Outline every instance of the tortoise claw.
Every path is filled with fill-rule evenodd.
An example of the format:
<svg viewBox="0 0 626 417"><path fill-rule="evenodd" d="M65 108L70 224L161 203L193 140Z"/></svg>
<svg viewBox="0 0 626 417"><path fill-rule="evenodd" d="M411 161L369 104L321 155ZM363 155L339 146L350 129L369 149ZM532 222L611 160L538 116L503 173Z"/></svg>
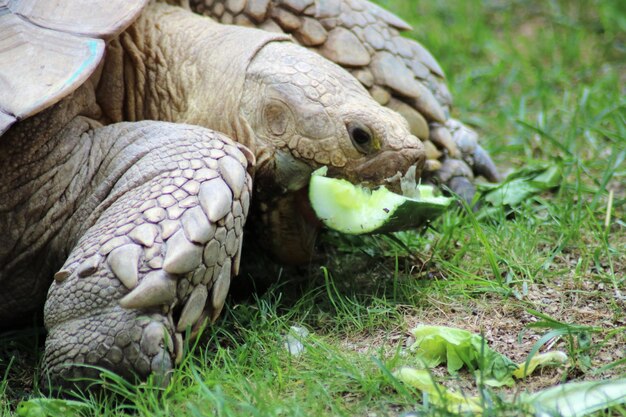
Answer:
<svg viewBox="0 0 626 417"><path fill-rule="evenodd" d="M448 185L453 178L458 177L463 177L473 182L474 178L473 172L469 165L463 160L446 157L442 162L441 168L438 171L434 172L434 179L436 183L443 185Z"/></svg>
<svg viewBox="0 0 626 417"><path fill-rule="evenodd" d="M465 200L470 205L476 192L474 184L474 176L471 168L465 161L451 158L444 158L441 165L441 168L433 172L426 176L425 181L434 183L443 189L447 189L453 193L457 194Z"/></svg>
<svg viewBox="0 0 626 417"><path fill-rule="evenodd" d="M471 206L473 201L474 196L476 192L476 189L473 183L466 177L459 177L452 177L447 184L450 190L461 197L467 204Z"/></svg>
<svg viewBox="0 0 626 417"><path fill-rule="evenodd" d="M460 158L470 167L475 176L482 176L491 182L499 182L501 177L494 163L488 154L478 143L478 134L459 121L451 118L446 124L452 135L452 139L461 154Z"/></svg>
<svg viewBox="0 0 626 417"><path fill-rule="evenodd" d="M475 175L480 175L484 177L491 182L500 182L502 178L495 165L488 153L478 144L473 155L473 162L474 160L473 170Z"/></svg>

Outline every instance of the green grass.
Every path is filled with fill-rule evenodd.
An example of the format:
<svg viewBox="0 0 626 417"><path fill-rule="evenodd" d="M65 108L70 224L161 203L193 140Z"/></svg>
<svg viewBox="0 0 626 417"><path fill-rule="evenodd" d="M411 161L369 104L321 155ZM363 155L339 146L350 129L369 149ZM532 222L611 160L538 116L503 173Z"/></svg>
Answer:
<svg viewBox="0 0 626 417"><path fill-rule="evenodd" d="M419 394L396 381L390 373L399 366L414 363L403 351L408 330L418 323L450 325L484 334L492 347L520 362L533 350L560 349L571 355L565 370L549 370L520 384L516 390L534 390L566 381L626 376L626 122L626 3L620 0L572 1L436 1L380 0L382 4L415 26L411 35L427 46L446 71L455 102L454 115L481 132L482 142L504 172L538 159L563 165L566 181L557 191L530 199L513 210L498 209L488 214L460 210L447 213L422 235L407 231L393 236L349 238L329 233L321 239L326 258L302 272L307 281L296 290L289 284L294 272L286 270L279 285L249 302L232 303L217 326L207 330L203 343L194 347L166 389L149 382L135 387L109 376L106 384L119 395L87 398L93 415L284 416L395 416L413 410L428 416L449 414L423 402ZM0 414L7 416L20 398L38 394L32 389L37 370L31 369L39 354L30 335L15 335L0 344ZM518 415L514 389L480 391L489 415ZM312 334L304 340L306 352L295 358L284 349L284 336L292 325L305 326ZM475 394L480 392L467 374L452 377L437 369L434 375L448 386ZM605 224L610 189L614 194L609 222ZM602 415L626 415L623 408ZM21 349L32 353L21 356L14 353Z"/></svg>

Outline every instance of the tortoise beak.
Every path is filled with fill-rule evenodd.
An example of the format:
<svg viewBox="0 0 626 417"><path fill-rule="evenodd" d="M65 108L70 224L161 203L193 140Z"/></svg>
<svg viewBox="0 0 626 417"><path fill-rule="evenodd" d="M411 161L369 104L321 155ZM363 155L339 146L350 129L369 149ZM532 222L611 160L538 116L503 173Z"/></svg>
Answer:
<svg viewBox="0 0 626 417"><path fill-rule="evenodd" d="M419 176L425 164L426 157L422 146L418 148L411 148L400 150L394 150L382 151L374 157L359 165L356 169L356 173L360 180L369 183L378 185L383 183L387 179L394 176L398 173L405 173L409 168L414 166L416 170L416 175Z"/></svg>

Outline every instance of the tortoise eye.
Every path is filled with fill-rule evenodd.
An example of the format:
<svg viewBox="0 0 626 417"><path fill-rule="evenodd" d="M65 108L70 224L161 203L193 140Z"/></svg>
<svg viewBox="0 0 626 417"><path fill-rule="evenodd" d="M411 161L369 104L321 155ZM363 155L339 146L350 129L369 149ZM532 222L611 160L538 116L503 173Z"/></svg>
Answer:
<svg viewBox="0 0 626 417"><path fill-rule="evenodd" d="M349 134L352 142L356 149L365 154L367 154L371 152L373 148L373 136L371 132L368 128L363 125L359 123L348 123L347 128Z"/></svg>

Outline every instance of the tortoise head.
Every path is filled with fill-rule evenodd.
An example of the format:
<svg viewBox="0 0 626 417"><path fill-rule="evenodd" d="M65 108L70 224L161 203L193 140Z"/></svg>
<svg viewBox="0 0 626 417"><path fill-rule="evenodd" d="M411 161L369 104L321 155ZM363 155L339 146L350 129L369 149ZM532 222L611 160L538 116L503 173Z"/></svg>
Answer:
<svg viewBox="0 0 626 417"><path fill-rule="evenodd" d="M281 262L293 264L306 263L311 259L315 238L319 224L310 206L306 193L312 170L322 166L329 166L327 175L374 187L393 177L398 182L389 184L392 189L399 190L399 178L414 165L419 175L425 162L425 153L422 143L410 133L407 122L398 114L379 105L356 79L342 68L303 48L287 42L273 42L264 46L256 55L248 67L240 109L240 117L247 126L257 162L255 173L255 218L251 228L262 248L267 249Z"/></svg>
<svg viewBox="0 0 626 417"><path fill-rule="evenodd" d="M412 165L420 172L425 162L425 154L422 143L410 133L407 123L400 115L378 104L354 77L342 68L299 46L284 42L269 43L259 51L248 68L242 104L242 115L254 133L257 162L257 179L269 177L285 190L294 191L307 186L311 170L324 165L329 167L328 175L371 186L379 185L399 172L403 175Z"/></svg>

